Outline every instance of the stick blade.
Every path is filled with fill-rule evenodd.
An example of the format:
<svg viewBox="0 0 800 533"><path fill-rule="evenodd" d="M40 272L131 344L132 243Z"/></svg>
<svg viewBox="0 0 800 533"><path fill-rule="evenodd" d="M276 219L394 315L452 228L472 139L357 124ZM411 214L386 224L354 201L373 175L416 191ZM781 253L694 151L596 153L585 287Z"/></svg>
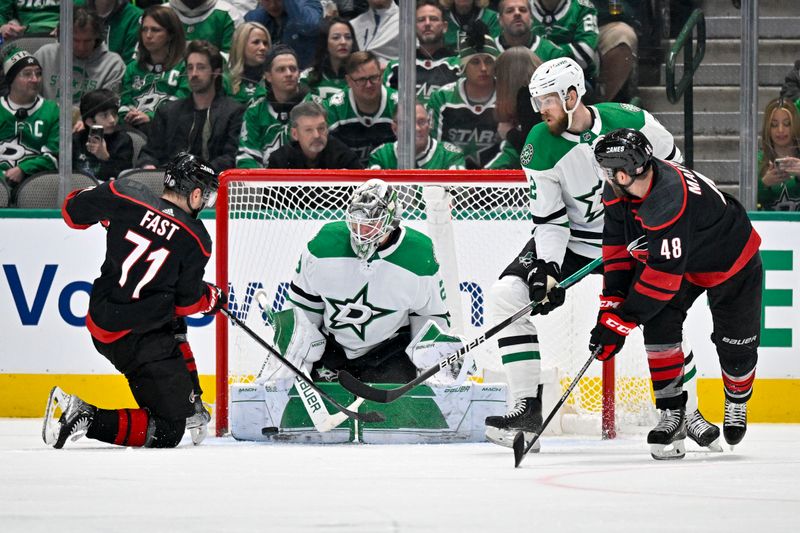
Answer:
<svg viewBox="0 0 800 533"><path fill-rule="evenodd" d="M339 382L342 387L357 396L372 401L379 403L387 403L390 401L388 397L388 391L374 388L369 386L352 376L349 372L343 370L338 373Z"/></svg>
<svg viewBox="0 0 800 533"><path fill-rule="evenodd" d="M364 413L360 413L359 420L364 422L373 423L379 423L384 422L386 418L384 414L376 411L371 411Z"/></svg>
<svg viewBox="0 0 800 533"><path fill-rule="evenodd" d="M515 435L512 446L514 454L515 468L518 468L525 456L525 446L524 432L520 431Z"/></svg>

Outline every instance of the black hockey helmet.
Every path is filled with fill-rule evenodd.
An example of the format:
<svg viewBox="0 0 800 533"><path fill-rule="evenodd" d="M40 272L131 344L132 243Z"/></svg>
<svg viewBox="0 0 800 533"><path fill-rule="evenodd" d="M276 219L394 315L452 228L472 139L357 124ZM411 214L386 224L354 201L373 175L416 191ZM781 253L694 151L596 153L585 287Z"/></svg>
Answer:
<svg viewBox="0 0 800 533"><path fill-rule="evenodd" d="M650 166L653 151L652 146L644 134L637 130L628 128L620 128L609 133L597 143L594 149L595 157L601 167L606 168L610 178L618 170L622 170L630 176L634 178L645 173Z"/></svg>
<svg viewBox="0 0 800 533"><path fill-rule="evenodd" d="M187 152L180 152L167 165L164 177L164 183L165 189L174 191L188 198L194 189L201 189L203 197L203 207L213 207L219 185L217 174L209 164L200 158Z"/></svg>

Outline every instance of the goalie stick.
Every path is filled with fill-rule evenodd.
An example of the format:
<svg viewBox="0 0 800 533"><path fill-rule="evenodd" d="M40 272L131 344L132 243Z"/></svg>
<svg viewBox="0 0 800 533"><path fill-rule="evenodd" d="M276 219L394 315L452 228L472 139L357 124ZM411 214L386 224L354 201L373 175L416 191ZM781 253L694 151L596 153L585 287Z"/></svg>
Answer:
<svg viewBox="0 0 800 533"><path fill-rule="evenodd" d="M306 379L298 375L295 380L295 386L301 401L311 420L316 430L321 433L327 432L337 427L348 418L346 414L340 411L331 415L327 408L313 392L307 393L310 388ZM255 293L255 300L263 312L269 311L269 300L265 290L260 290ZM358 398L348 406L349 411L357 411L364 398ZM256 378L261 377L272 354L269 351ZM262 434L266 436L280 432L278 428L263 428Z"/></svg>
<svg viewBox="0 0 800 533"><path fill-rule="evenodd" d="M385 419L384 415L375 411L371 411L364 413L360 413L351 410L343 406L320 388L309 378L289 361L279 354L279 352L251 329L241 320L233 314L226 308L222 308L221 312L237 325L245 331L251 338L268 351L284 365L288 368L312 390L317 393L320 397L326 400L348 418L370 423L383 422ZM353 403L357 408L358 399Z"/></svg>
<svg viewBox="0 0 800 533"><path fill-rule="evenodd" d="M602 345L594 351L581 369L572 381L565 392L551 411L543 423L539 433L535 433L532 439L526 444L523 431L520 431L515 435L512 446L514 452L515 468L517 468L544 431L560 408L565 402L597 355L602 349Z"/></svg>
<svg viewBox="0 0 800 533"><path fill-rule="evenodd" d="M367 400L379 403L391 403L441 370L449 366L466 354L492 337L512 323L531 312L533 308L541 302L531 301L527 305L485 332L452 354L441 360L435 365L425 370L413 380L399 387L392 389L378 389L370 386L357 379L346 371L340 371L338 375L339 383L348 391ZM565 289L579 281L602 263L602 257L595 259L556 285Z"/></svg>

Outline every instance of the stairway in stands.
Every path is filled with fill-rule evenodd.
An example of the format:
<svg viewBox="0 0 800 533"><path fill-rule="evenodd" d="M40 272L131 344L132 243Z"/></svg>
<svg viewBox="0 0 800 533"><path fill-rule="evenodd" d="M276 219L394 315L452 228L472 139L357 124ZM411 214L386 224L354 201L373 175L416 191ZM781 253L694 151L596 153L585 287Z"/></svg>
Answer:
<svg viewBox="0 0 800 533"><path fill-rule="evenodd" d="M706 17L706 54L694 78L694 165L696 169L714 179L722 189L733 194L738 195L739 167L740 29L741 11L733 6L732 0L705 0L701 5ZM759 116L757 127L760 132L764 107L770 99L777 97L786 74L800 57L800 0L759 0L758 102ZM664 67L661 67L660 86L640 86L640 95L644 108L651 112L675 135L679 146L683 148L684 137L683 100L673 105L666 97ZM679 65L675 78L677 83L683 73ZM680 52L678 62L683 63L683 52ZM664 49L669 50L674 40Z"/></svg>

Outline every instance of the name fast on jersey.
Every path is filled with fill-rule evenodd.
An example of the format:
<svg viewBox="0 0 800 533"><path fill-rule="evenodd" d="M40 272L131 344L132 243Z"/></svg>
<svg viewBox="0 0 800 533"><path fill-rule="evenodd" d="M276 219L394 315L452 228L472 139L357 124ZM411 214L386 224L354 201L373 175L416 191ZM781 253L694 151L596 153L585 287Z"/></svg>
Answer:
<svg viewBox="0 0 800 533"><path fill-rule="evenodd" d="M140 222L140 226L145 228L160 236L166 236L167 241L171 239L175 232L179 230L181 227L153 212L148 210L144 215Z"/></svg>

